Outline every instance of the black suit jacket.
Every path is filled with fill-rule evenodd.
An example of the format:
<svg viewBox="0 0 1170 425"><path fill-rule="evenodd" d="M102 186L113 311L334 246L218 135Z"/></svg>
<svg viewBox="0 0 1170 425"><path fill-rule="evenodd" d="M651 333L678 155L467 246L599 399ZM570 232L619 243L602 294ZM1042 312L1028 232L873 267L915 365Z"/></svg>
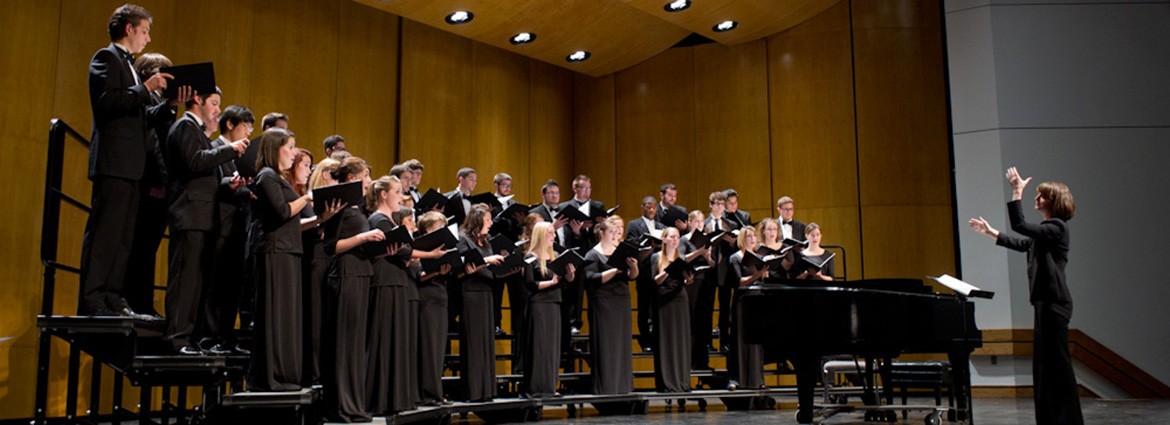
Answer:
<svg viewBox="0 0 1170 425"><path fill-rule="evenodd" d="M217 197L220 231L220 235L225 238L234 234L241 235L245 233L248 220L247 211L252 191L246 184L235 190L230 189L229 184L234 174L238 172L234 161L227 161L219 165L219 172L220 182ZM212 147L217 148L225 146L230 142L221 137L212 142Z"/></svg>
<svg viewBox="0 0 1170 425"><path fill-rule="evenodd" d="M154 150L146 133L153 128L150 124L164 121L168 118L173 119L173 112L164 101L148 108L153 103L150 94L143 84L135 82L135 72L128 62L128 56L112 43L96 52L90 63L88 81L91 106L93 117L93 129L89 151L88 178L113 177L137 181L143 177L148 152Z"/></svg>
<svg viewBox="0 0 1170 425"><path fill-rule="evenodd" d="M530 211L530 213L535 213L540 215L545 221L550 223L554 221L555 214L560 210L558 207L554 207L551 211L543 202L534 207Z"/></svg>
<svg viewBox="0 0 1170 425"><path fill-rule="evenodd" d="M643 237L649 233L649 229L642 217L640 217L631 220L626 227L626 235L625 240L635 244L640 243ZM654 222L654 229L659 230L665 229L662 223Z"/></svg>
<svg viewBox="0 0 1170 425"><path fill-rule="evenodd" d="M241 156L234 160L234 164L236 169L242 177L249 178L256 178L258 171L256 168L256 163L261 137L257 137L251 140L249 145Z"/></svg>
<svg viewBox="0 0 1170 425"><path fill-rule="evenodd" d="M806 226L803 222L794 219L791 223L792 229L792 238L798 240L805 240L807 239L805 234L806 230ZM781 227L780 232L780 237L783 238L783 231ZM781 223L783 226L783 221L778 219Z"/></svg>
<svg viewBox="0 0 1170 425"><path fill-rule="evenodd" d="M1027 252L1030 299L1031 303L1044 302L1071 303L1072 299L1067 287L1065 269L1068 259L1070 240L1068 225L1064 220L1057 218L1050 218L1038 224L1029 223L1024 220L1021 201L1012 201L1007 204L1011 229L1023 236L1012 235L1000 231L996 244L1018 251Z"/></svg>
<svg viewBox="0 0 1170 425"><path fill-rule="evenodd" d="M567 224L564 228L565 232L566 247L576 247L580 248L580 252L584 252L596 245L598 240L593 230L592 223L588 223L589 227L583 227L580 234L573 234ZM601 201L589 200L590 207L590 215L594 215L599 211L605 211L605 206ZM574 198L562 203L558 207L558 212L568 207L575 208L579 208L583 203Z"/></svg>
<svg viewBox="0 0 1170 425"><path fill-rule="evenodd" d="M737 225L741 223L746 226L753 226L751 219L750 213L743 210L738 210L733 213L736 217L730 219L736 222Z"/></svg>
<svg viewBox="0 0 1170 425"><path fill-rule="evenodd" d="M172 127L167 140L167 166L170 178L169 186L172 198L169 210L170 223L172 230L195 230L210 231L214 228L216 216L216 196L221 180L219 166L235 158L236 154L228 144L214 148L193 116L188 113L178 120Z"/></svg>
<svg viewBox="0 0 1170 425"><path fill-rule="evenodd" d="M662 221L665 214L666 210L660 202L657 208L657 214L654 220L662 224L666 227L673 227L675 223L666 223ZM673 205L669 208L676 209L682 211L685 215L687 212L686 208L678 205Z"/></svg>

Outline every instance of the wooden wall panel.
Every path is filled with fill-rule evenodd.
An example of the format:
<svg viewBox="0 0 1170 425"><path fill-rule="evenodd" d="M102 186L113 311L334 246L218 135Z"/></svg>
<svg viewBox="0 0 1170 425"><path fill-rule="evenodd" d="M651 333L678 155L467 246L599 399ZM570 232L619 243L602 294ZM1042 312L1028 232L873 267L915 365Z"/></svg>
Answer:
<svg viewBox="0 0 1170 425"><path fill-rule="evenodd" d="M616 169L616 155L615 80L614 75L596 78L579 75L575 75L573 100L574 104L574 174L585 174L590 176L592 185L592 198L601 200L611 206L617 195ZM572 198L571 183L562 183L562 202Z"/></svg>
<svg viewBox="0 0 1170 425"><path fill-rule="evenodd" d="M253 33L250 108L260 117L269 112L278 111L289 115L289 127L296 135L299 146L317 146L315 152L321 153L321 142L326 136L335 133L337 93L338 43L339 1L293 0L276 7L258 5L253 23Z"/></svg>
<svg viewBox="0 0 1170 425"><path fill-rule="evenodd" d="M688 191L699 197L688 204L697 207L707 208L707 196L711 191L732 188L739 193L739 208L751 213L754 222L772 215L772 187L770 158L767 54L766 41L758 41L731 46L711 44L694 47L695 113L695 157L705 172Z"/></svg>
<svg viewBox="0 0 1170 425"><path fill-rule="evenodd" d="M5 154L0 156L0 165L14 176L13 184L6 185L8 208L0 210L0 222L5 223L0 241L0 269L5 270L0 280L0 299L6 299L4 311L0 316L0 334L9 339L0 343L0 418L25 417L31 415L34 393L22 384L34 382L36 370L37 338L35 322L41 302L39 256L40 216L44 179L43 159L39 169L32 166L37 158L44 158L47 150L45 142L54 100L54 74L58 67L56 51L59 35L58 24L62 6L58 1L21 0L6 4L6 12L0 15L0 25L11 30L0 42L0 67L8 75L0 80L0 89L10 101L0 106L0 140L4 145Z"/></svg>
<svg viewBox="0 0 1170 425"><path fill-rule="evenodd" d="M493 176L504 171L513 177L513 191L529 186L529 171L527 157L529 149L529 83L529 59L485 44L475 43L472 50L472 113L467 119L471 132L471 166L477 169L479 182L477 192L494 191ZM516 201L521 202L530 202L531 194L516 192Z"/></svg>
<svg viewBox="0 0 1170 425"><path fill-rule="evenodd" d="M454 189L457 169L471 164L469 145L473 140L470 126L472 69L467 64L472 56L472 41L417 23L403 20L401 62L402 60L399 151L401 160L417 158L426 166L423 188L440 187L444 192Z"/></svg>
<svg viewBox="0 0 1170 425"><path fill-rule="evenodd" d="M562 187L562 198L568 200L565 194L573 177L573 73L559 67L533 60L529 62L529 76L531 80L529 116L529 153L528 157L530 178L527 187L514 186L513 190L525 194L530 203L540 202L540 188L549 179L555 179Z"/></svg>
<svg viewBox="0 0 1170 425"><path fill-rule="evenodd" d="M373 177L388 174L391 166L395 164L398 139L398 39L400 18L351 1L342 0L339 33L336 49L338 53L337 70L336 125L335 132L347 138L347 150L367 160L373 169ZM298 140L298 146L310 148L316 158L322 158L324 151L321 139Z"/></svg>
<svg viewBox="0 0 1170 425"><path fill-rule="evenodd" d="M939 3L922 0L892 0L880 2L853 2L857 110L858 162L866 271L867 277L902 277L914 270L918 274L955 272L948 137L946 123L946 104ZM918 254L928 247L937 247L928 255L905 255L908 246ZM918 237L907 239L908 228L923 226L908 233Z"/></svg>
<svg viewBox="0 0 1170 425"><path fill-rule="evenodd" d="M794 197L797 219L806 223L816 222L824 227L825 244L845 246L849 278L862 278L861 222L858 208L857 145L854 122L853 80L848 2L842 2L790 30L768 39L768 59L773 190L771 209L775 209L775 200L783 196Z"/></svg>
<svg viewBox="0 0 1170 425"><path fill-rule="evenodd" d="M696 174L693 169L698 162L695 157L695 115L694 54L692 49L671 49L643 63L616 74L616 173L608 177L618 183L616 198L599 198L611 207L619 203L623 206L619 213L627 222L640 216L640 200L646 196L657 196L660 185L669 181L686 190L695 187Z"/></svg>

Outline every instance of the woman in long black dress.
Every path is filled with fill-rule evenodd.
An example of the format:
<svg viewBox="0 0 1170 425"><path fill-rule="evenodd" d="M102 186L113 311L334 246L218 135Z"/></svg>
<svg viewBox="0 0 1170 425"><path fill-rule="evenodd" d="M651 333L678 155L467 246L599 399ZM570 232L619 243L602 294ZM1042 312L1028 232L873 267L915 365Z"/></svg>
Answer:
<svg viewBox="0 0 1170 425"><path fill-rule="evenodd" d="M821 247L822 235L819 225L816 222L806 225L805 234L809 246L798 254L813 262L819 263L830 254ZM835 257L828 259L819 270L807 267L803 270L792 270L796 275L794 279L818 280L833 281L835 274ZM799 268L801 263L799 261L796 266Z"/></svg>
<svg viewBox="0 0 1170 425"><path fill-rule="evenodd" d="M739 289L768 279L769 272L766 268L757 270L744 264L743 257L756 250L758 245L758 235L753 227L745 227L740 230L737 240L738 251L729 258L729 265L736 280L732 300L732 309L731 338L733 342L728 357L728 373L732 378L727 388L733 390L742 386L752 389L763 388L763 350L759 344L746 344L740 330L744 315L738 301L742 293Z"/></svg>
<svg viewBox="0 0 1170 425"><path fill-rule="evenodd" d="M438 271L433 273L425 273L416 261L411 267L417 277L419 298L418 317L418 341L419 387L420 405L433 406L451 404L443 392L442 379L445 357L448 345L448 301L447 284L452 278L450 264L443 264ZM430 211L420 216L417 222L423 234L442 229L446 226L446 219L441 212Z"/></svg>
<svg viewBox="0 0 1170 425"><path fill-rule="evenodd" d="M690 316L690 305L685 287L693 283L693 276L690 272L680 276L668 274L665 269L674 261L687 261L680 251L680 238L678 229L668 226L662 233L662 248L660 252L653 254L650 260L650 270L655 273L654 280L657 286L658 315L656 320L658 339L657 350L655 354L655 369L659 379L658 386L661 391L670 392L690 392L691 341Z"/></svg>
<svg viewBox="0 0 1170 425"><path fill-rule="evenodd" d="M1025 221L1021 204L1023 191L1032 178L1022 178L1015 167L1010 167L1005 175L1013 190L1012 199L1008 204L1008 215L1012 229L1022 236L1017 236L995 230L982 217L968 221L971 228L996 240L996 244L1016 251L1027 252L1030 300L1034 308L1034 328L1033 373L1036 422L1040 424L1083 424L1083 419L1079 400L1078 387L1068 347L1068 326L1074 306L1067 286L1065 271L1070 245L1068 222L1075 214L1074 198L1066 185L1058 182L1045 182L1038 185L1034 208L1043 216L1043 222L1036 224Z"/></svg>
<svg viewBox="0 0 1170 425"><path fill-rule="evenodd" d="M560 396L557 391L560 359L561 307L561 288L562 276L557 275L549 266L556 256L553 247L556 237L555 229L551 223L541 221L535 223L529 235L528 262L525 272L525 280L528 291L528 307L524 321L524 374L523 391L529 397L538 398ZM563 279L570 281L575 278L575 269L569 264Z"/></svg>
<svg viewBox="0 0 1170 425"><path fill-rule="evenodd" d="M292 391L300 389L302 367L301 360L302 331L300 310L301 300L301 258L302 250L299 228L300 211L309 204L309 195L298 196L289 182L282 178L279 171L291 168L295 155L295 139L292 133L282 129L270 129L261 136L257 164L260 169L255 182L254 227L259 233L253 251L257 261L257 289L252 372L248 385L249 389L268 391Z"/></svg>
<svg viewBox="0 0 1170 425"><path fill-rule="evenodd" d="M395 244L385 248L384 252L370 252L374 272L370 292L370 315L367 346L368 369L366 379L369 413L378 416L414 409L417 398L417 291L408 273L408 266L413 250L408 246ZM391 217L402 210L402 183L395 177L382 177L372 183L366 195L366 208L372 211L368 220L372 229L388 232L399 226Z"/></svg>
<svg viewBox="0 0 1170 425"><path fill-rule="evenodd" d="M627 258L626 269L614 268L606 264L621 240L623 225L620 217L612 216L594 227L600 241L584 257L589 263L585 268L588 303L590 350L592 355L591 370L594 394L621 394L633 392L631 308L629 281L636 278L639 272L635 259Z"/></svg>
<svg viewBox="0 0 1170 425"><path fill-rule="evenodd" d="M324 227L321 223L329 221L325 216L333 217L340 210L341 204L334 204L338 209L327 208L327 212L322 215L322 219L311 227L302 226L302 242L305 255L302 262L302 283L304 288L303 299L303 319L305 353L303 382L307 385L314 385L322 383L322 328L328 321L325 316L326 280L332 257L324 252ZM332 174L342 164L338 161L328 158L321 161L311 172L308 182L308 190L335 185ZM314 212L310 207L302 210L304 214L312 215Z"/></svg>
<svg viewBox="0 0 1170 425"><path fill-rule="evenodd" d="M466 265L461 281L463 302L460 316L461 334L460 348L461 378L466 390L465 399L471 401L491 401L495 394L494 305L492 288L496 278L486 266L498 264L504 260L502 256L492 253L492 248L488 240L488 234L491 224L490 209L484 204L476 204L471 208L461 229L461 236L458 247L461 252L476 250L483 256L487 264L478 266Z"/></svg>
<svg viewBox="0 0 1170 425"><path fill-rule="evenodd" d="M332 420L346 422L368 422L372 419L366 408L366 367L365 344L367 336L368 301L373 269L369 257L360 246L367 242L384 240L384 233L379 230L370 230L368 222L359 205L344 208L339 219L329 220L325 230L325 252L333 256L328 279L328 298L327 303L329 323L325 328L327 339L322 347L327 347L330 355L323 362L323 371L326 375L326 414ZM363 194L370 184L369 168L365 161L356 157L346 158L333 176L339 182L362 181Z"/></svg>

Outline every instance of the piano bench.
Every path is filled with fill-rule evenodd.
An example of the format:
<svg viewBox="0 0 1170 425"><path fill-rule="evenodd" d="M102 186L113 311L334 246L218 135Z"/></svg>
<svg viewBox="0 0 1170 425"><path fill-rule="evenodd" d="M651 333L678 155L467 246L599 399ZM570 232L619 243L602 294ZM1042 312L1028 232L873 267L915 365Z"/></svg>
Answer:
<svg viewBox="0 0 1170 425"><path fill-rule="evenodd" d="M948 407L954 407L954 395L951 390L953 382L950 363L946 361L926 361L922 362L890 362L887 386L900 396L902 404L906 406L911 389L922 389L931 391L935 399L935 406L940 406L942 402L942 397L944 390L948 400ZM903 411L903 419L908 413Z"/></svg>

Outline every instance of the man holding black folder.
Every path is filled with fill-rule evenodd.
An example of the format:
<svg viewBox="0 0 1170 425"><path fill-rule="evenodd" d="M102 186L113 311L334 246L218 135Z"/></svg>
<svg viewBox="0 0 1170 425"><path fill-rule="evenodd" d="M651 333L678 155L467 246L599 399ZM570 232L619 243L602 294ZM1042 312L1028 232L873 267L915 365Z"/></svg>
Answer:
<svg viewBox="0 0 1170 425"><path fill-rule="evenodd" d="M446 216L455 218L455 222L462 223L464 217L470 212L471 206L469 199L477 184L477 174L475 169L468 167L464 167L457 171L457 181L458 183L457 188L443 195L450 199L444 212Z"/></svg>
<svg viewBox="0 0 1170 425"><path fill-rule="evenodd" d="M578 209L587 216L591 218L606 210L603 203L591 200L591 179L585 175L578 175L572 182L574 198L559 205L558 211L568 208ZM567 282L564 288L562 309L568 315L563 322L570 327L571 333L576 334L582 325L582 302L584 273L579 273L575 282ZM598 241L597 237L593 232L594 221L590 220L583 221L571 220L569 224L569 231L563 232L567 248L578 248L580 253L588 252Z"/></svg>
<svg viewBox="0 0 1170 425"><path fill-rule="evenodd" d="M653 327L657 295L657 285L655 281L655 273L640 273L636 280L637 302L637 325L639 330L638 341L644 352L653 351L656 339ZM635 244L641 244L646 237L655 234L660 235L664 224L655 221L658 209L657 202L653 196L645 196L642 201L641 206L642 216L638 219L631 220L627 226L625 241ZM650 270L649 257L639 262L639 270Z"/></svg>
<svg viewBox="0 0 1170 425"><path fill-rule="evenodd" d="M655 219L666 227L675 227L679 229L681 233L685 231L687 226L687 213L686 209L680 206L676 205L677 199L677 187L672 183L665 183L660 187L659 204Z"/></svg>
<svg viewBox="0 0 1170 425"><path fill-rule="evenodd" d="M159 73L143 80L133 67L134 54L142 51L151 40L150 34L152 15L145 9L135 4L125 4L114 11L108 22L111 44L97 51L90 62L88 81L93 120L89 160L88 176L93 183L90 213L83 239L78 313L82 315L146 317L132 312L124 298L123 287L138 212L139 198L139 182L143 175L149 150L147 134L159 120L173 118L169 104L153 102L150 93L165 88L171 74Z"/></svg>
<svg viewBox="0 0 1170 425"><path fill-rule="evenodd" d="M221 93L215 92L208 95L196 94L186 105L187 111L172 127L167 140L167 166L170 177L170 192L174 195L168 211L171 234L169 276L165 303L168 325L165 338L179 354L199 354L200 350L191 341L197 313L201 307L201 294L205 277L211 275L214 241L216 195L223 178L219 166L237 157L244 152L249 143L247 138L214 148L212 142L205 134L206 127L219 120ZM245 180L237 175L229 180L228 190L236 190L244 185Z"/></svg>

